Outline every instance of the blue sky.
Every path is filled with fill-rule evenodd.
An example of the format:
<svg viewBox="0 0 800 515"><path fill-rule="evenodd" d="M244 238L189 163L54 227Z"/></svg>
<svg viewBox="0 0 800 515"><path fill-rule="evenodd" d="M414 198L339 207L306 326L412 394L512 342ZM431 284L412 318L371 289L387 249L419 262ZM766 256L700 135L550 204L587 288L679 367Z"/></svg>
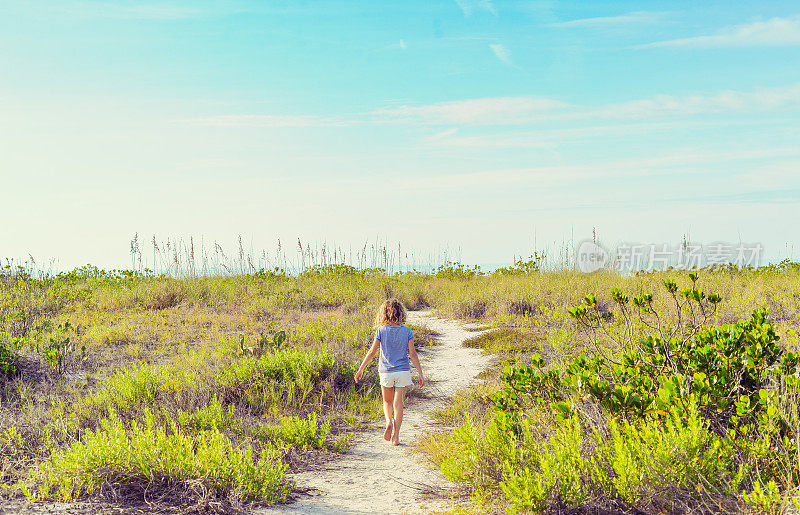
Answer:
<svg viewBox="0 0 800 515"><path fill-rule="evenodd" d="M0 163L3 184L0 255L56 260L63 269L88 262L111 268L129 264L128 244L135 231L145 240L192 236L231 247L239 234L255 248L273 248L278 238L356 246L375 239L416 249L419 255L450 247L466 262L495 263L531 253L534 243L553 252L567 241L589 237L595 226L603 242L677 243L685 233L698 242L727 241L761 242L772 260L789 255L800 240L794 223L800 211L800 10L795 2L520 2L451 0L439 2L122 2L5 0L0 6Z"/></svg>

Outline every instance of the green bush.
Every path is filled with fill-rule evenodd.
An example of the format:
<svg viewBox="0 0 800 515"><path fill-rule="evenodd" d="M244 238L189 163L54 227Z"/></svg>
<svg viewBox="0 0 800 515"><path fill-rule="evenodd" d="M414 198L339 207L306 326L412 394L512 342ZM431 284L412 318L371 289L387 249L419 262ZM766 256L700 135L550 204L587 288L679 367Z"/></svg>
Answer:
<svg viewBox="0 0 800 515"><path fill-rule="evenodd" d="M10 342L0 340L0 376L13 377L18 374L18 366L19 356L20 338L12 338Z"/></svg>
<svg viewBox="0 0 800 515"><path fill-rule="evenodd" d="M285 466L280 462L278 450L265 450L257 459L251 447L241 450L234 448L230 440L217 430L202 431L196 437L187 433L173 422L168 429L157 425L152 414L148 415L142 425L134 421L128 428L113 412L110 418L102 420L98 431L87 431L81 440L73 444L67 449L54 451L49 459L33 470L28 480L21 485L26 496L33 500L50 499L69 501L110 488L136 485L143 489L153 482L184 488L187 493L207 492L211 497L232 499L244 502L254 501L279 502L287 498L292 488L284 479Z"/></svg>
<svg viewBox="0 0 800 515"><path fill-rule="evenodd" d="M618 350L597 347L597 353L580 355L558 368L547 368L541 356L533 355L529 365L507 366L502 375L503 389L488 397L497 411L483 428L474 427L469 419L449 436L451 450L438 463L451 480L469 482L478 501L503 496L515 509L541 511L555 504L574 508L624 506L646 511L672 510L741 509L746 505L770 511L795 502L794 491L799 482L797 438L800 426L796 412L800 392L798 372L799 355L780 346L773 326L766 319L766 309L756 310L748 320L707 327L721 297L697 288L697 273L691 273L692 287L680 291L672 279L663 282L677 309L674 318L656 312L650 292L632 298L615 288L611 292L612 301L618 305L621 317L608 316L594 295L587 295L584 303L568 311L589 330L602 330L618 339ZM636 342L633 327L637 320L655 332ZM500 474L500 493L491 483Z"/></svg>
<svg viewBox="0 0 800 515"><path fill-rule="evenodd" d="M223 390L226 403L235 400L243 401L254 413L261 413L271 408L283 406L301 406L313 392L319 383L337 370L334 357L326 352L308 352L295 349L288 349L259 357L247 356L222 370L217 376L217 383Z"/></svg>
<svg viewBox="0 0 800 515"><path fill-rule="evenodd" d="M587 428L577 416L555 425L552 435L544 441L533 438L529 425L523 421L519 447L513 459L504 462L501 488L516 509L542 511L554 495L561 502L576 509L619 502L647 511L653 508L665 508L665 499L670 498L672 505L697 508L706 500L705 489L710 489L717 495L732 495L741 480L741 472L731 463L732 450L726 440L709 430L695 409L686 420L676 410L663 421L654 418L633 422L611 420L605 428Z"/></svg>
<svg viewBox="0 0 800 515"><path fill-rule="evenodd" d="M188 413L180 410L176 417L179 425L183 428L191 429L195 432L222 429L226 428L231 425L234 418L235 407L231 404L226 411L215 395L210 404L197 408L193 413Z"/></svg>
<svg viewBox="0 0 800 515"><path fill-rule="evenodd" d="M280 441L285 445L297 447L301 449L307 449L314 448L321 449L325 447L325 441L331 429L331 421L327 420L321 424L318 424L316 413L312 413L305 419L296 416L282 417L280 425L272 426L266 426L262 432L262 437L269 441Z"/></svg>

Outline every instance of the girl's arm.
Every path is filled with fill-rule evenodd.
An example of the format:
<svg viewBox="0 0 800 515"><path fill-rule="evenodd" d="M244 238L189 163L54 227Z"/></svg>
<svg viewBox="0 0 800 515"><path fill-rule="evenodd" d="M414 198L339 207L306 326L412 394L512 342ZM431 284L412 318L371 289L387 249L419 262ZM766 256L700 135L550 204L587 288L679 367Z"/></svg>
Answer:
<svg viewBox="0 0 800 515"><path fill-rule="evenodd" d="M409 356L417 369L419 374L420 386L424 386L425 383L423 374L419 359L416 350L413 337L408 343L408 348Z"/></svg>
<svg viewBox="0 0 800 515"><path fill-rule="evenodd" d="M362 377L365 369L369 363L370 363L380 347L380 340L374 339L371 347L367 353L361 365L356 373L354 377L356 383L358 383Z"/></svg>

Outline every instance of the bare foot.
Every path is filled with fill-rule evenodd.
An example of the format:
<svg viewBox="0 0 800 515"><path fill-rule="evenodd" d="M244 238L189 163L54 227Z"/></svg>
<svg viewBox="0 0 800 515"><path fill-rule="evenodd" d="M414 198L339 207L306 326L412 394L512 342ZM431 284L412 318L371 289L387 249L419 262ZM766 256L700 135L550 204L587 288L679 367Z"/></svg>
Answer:
<svg viewBox="0 0 800 515"><path fill-rule="evenodd" d="M400 443L398 439L393 439L392 438L391 443L393 446L397 446L401 444Z"/></svg>
<svg viewBox="0 0 800 515"><path fill-rule="evenodd" d="M386 427L383 437L387 442L391 440L393 427L393 422L389 422Z"/></svg>

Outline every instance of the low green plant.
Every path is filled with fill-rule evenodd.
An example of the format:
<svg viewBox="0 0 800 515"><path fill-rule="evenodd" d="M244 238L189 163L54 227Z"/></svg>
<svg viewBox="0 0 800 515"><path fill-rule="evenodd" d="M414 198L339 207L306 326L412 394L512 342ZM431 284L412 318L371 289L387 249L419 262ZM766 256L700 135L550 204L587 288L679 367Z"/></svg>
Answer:
<svg viewBox="0 0 800 515"><path fill-rule="evenodd" d="M54 335L49 338L49 343L42 350L43 355L50 367L61 376L69 365L77 361L83 361L87 354L85 344L78 347L76 342L73 339L76 329L67 321L56 327ZM66 335L73 334L73 337Z"/></svg>
<svg viewBox="0 0 800 515"><path fill-rule="evenodd" d="M265 449L258 458L250 446L242 450L234 448L230 440L217 430L203 431L194 436L186 432L174 422L167 427L157 425L151 412L141 424L134 421L128 427L113 412L109 418L102 420L97 431L87 431L81 440L74 443L67 449L54 451L47 460L31 471L30 477L20 483L23 491L30 500L51 499L69 501L109 489L134 486L143 489L154 483L177 488L189 495L231 498L244 502L259 500L269 503L280 502L286 499L292 487L284 478L285 465L280 462L280 451Z"/></svg>
<svg viewBox="0 0 800 515"><path fill-rule="evenodd" d="M266 426L262 431L262 438L271 441L279 441L287 446L291 446L306 450L313 448L320 449L325 447L325 441L331 429L331 423L329 419L320 424L318 423L316 413L312 413L305 419L295 416L281 417L280 424L273 426Z"/></svg>
<svg viewBox="0 0 800 515"><path fill-rule="evenodd" d="M529 363L506 367L502 375L503 389L487 397L497 412L480 431L468 420L451 435L450 452L439 460L443 472L451 479L470 483L478 500L500 495L492 486L492 479L501 474L500 489L514 509L542 511L554 500L575 509L620 504L647 511L679 506L688 511L746 504L769 511L784 505L799 481L796 406L786 406L786 397L798 398L800 356L780 346L778 336L764 308L756 310L750 318L729 324L707 325L722 297L705 293L697 286L698 274L691 273L692 286L679 292L676 281L668 279L663 283L676 308L673 319L656 310L650 292L632 297L614 287L610 297L618 308L619 317L600 307L596 295L587 295L584 303L568 311L585 328L603 332L619 345L616 350L604 348L593 354L581 354L559 367L546 367L543 359L534 353ZM647 326L655 333L636 340L636 323Z"/></svg>
<svg viewBox="0 0 800 515"><path fill-rule="evenodd" d="M521 258L515 259L513 265L509 267L502 267L495 270L492 275L504 276L529 275L540 271L542 263L546 259L546 255L544 253L534 252L534 254L525 259Z"/></svg>
<svg viewBox="0 0 800 515"><path fill-rule="evenodd" d="M333 442L329 446L330 450L344 454L349 450L353 433L345 433L341 435Z"/></svg>
<svg viewBox="0 0 800 515"><path fill-rule="evenodd" d="M334 357L326 352L305 352L298 349L287 349L258 357L246 356L220 371L216 380L224 393L224 401L228 403L238 399L248 406L254 413L261 413L273 407L302 405L320 383L330 375L338 371Z"/></svg>
<svg viewBox="0 0 800 515"><path fill-rule="evenodd" d="M451 279L457 279L461 280L474 278L484 275L479 266L470 267L458 262L447 262L446 264L438 266L433 275L438 278Z"/></svg>
<svg viewBox="0 0 800 515"><path fill-rule="evenodd" d="M534 335L515 328L502 328L495 329L467 339L463 342L463 346L473 348L481 348L490 353L503 355L531 351L540 343Z"/></svg>
<svg viewBox="0 0 800 515"><path fill-rule="evenodd" d="M179 411L176 418L179 425L183 428L191 429L196 432L201 431L215 430L227 428L234 419L235 407L231 404L226 411L215 395L213 399L209 404L197 408L194 412L190 413L183 411Z"/></svg>
<svg viewBox="0 0 800 515"><path fill-rule="evenodd" d="M281 330L270 334L261 333L256 343L256 346L247 346L244 335L240 339L239 348L241 355L255 355L259 356L268 353L273 353L286 348L287 339L287 335L285 331Z"/></svg>
<svg viewBox="0 0 800 515"><path fill-rule="evenodd" d="M0 375L9 378L18 375L18 364L20 355L19 354L22 338L13 338L9 341L0 340Z"/></svg>

